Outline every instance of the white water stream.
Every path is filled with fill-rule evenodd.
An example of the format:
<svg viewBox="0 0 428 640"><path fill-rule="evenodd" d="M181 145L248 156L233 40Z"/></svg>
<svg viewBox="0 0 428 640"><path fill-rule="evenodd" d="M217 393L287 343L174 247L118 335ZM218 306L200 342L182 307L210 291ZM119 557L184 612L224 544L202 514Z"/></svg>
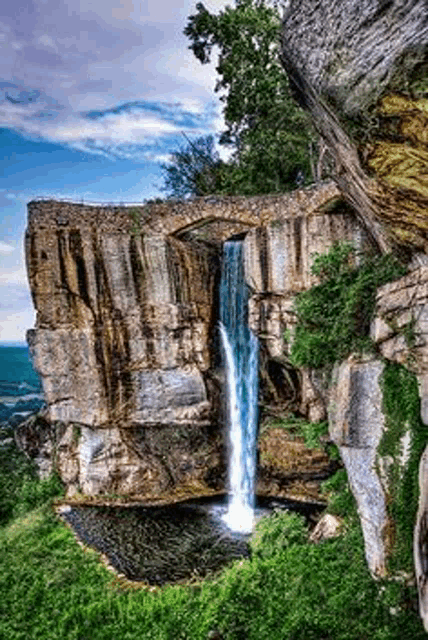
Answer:
<svg viewBox="0 0 428 640"><path fill-rule="evenodd" d="M254 521L257 422L258 418L258 340L250 330L248 324L248 288L244 279L243 246L242 241L227 241L224 246L220 294L220 329L225 361L228 416L229 450L229 466L228 470L229 488L229 499L227 512L223 518L230 529L244 533L251 532Z"/></svg>

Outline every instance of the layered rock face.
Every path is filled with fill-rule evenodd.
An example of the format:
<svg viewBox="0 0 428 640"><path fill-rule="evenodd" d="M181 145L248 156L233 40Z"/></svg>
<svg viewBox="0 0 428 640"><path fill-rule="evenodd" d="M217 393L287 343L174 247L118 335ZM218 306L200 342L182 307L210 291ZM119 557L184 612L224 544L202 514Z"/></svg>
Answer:
<svg viewBox="0 0 428 640"><path fill-rule="evenodd" d="M216 248L197 242L190 243L156 232L132 233L131 218L125 211L101 210L50 202L30 204L27 238L27 259L30 284L37 315L37 329L29 332L28 338L35 366L41 375L50 421L64 425L56 443L60 472L71 493L78 489L85 493L155 493L187 481L200 481L198 469L205 461L213 416L204 376L210 368L210 342L213 326L213 302L218 260ZM215 457L213 464L220 464L212 442L208 454ZM177 442L173 452L169 442Z"/></svg>
<svg viewBox="0 0 428 640"><path fill-rule="evenodd" d="M425 263L426 259L419 258L420 264L410 271L408 275L395 282L385 285L379 289L377 297L376 316L371 329L372 338L377 342L381 354L390 361L401 364L416 374L419 388L421 420L428 426L428 267ZM414 555L416 579L419 592L420 613L426 629L428 630L428 600L427 535L428 509L428 445L420 458L419 471L419 502L414 533ZM415 437L406 427L401 448L404 455L408 457Z"/></svg>
<svg viewBox="0 0 428 640"><path fill-rule="evenodd" d="M28 333L34 364L41 376L48 409L44 417L34 418L17 431L17 438L45 475L55 466L66 485L69 498L78 491L86 496L118 495L154 503L225 490L225 437L218 335L218 282L223 240L244 233L245 275L251 290L249 322L261 343L261 376L280 405L285 402L282 385L288 369L286 331L294 328L293 296L317 283L310 269L314 253L326 251L334 242L347 240L364 251L372 241L332 182L282 196L247 198L204 198L187 203L153 205L148 208L99 208L51 201L30 203L26 247L28 273L37 316L36 328ZM389 513L391 459L379 456L379 446L387 430L381 387L384 363L380 358L352 358L336 367L333 384L327 395L312 371L297 371L295 402L312 421L325 418L329 402L330 436L339 447L361 517L368 564L374 576L386 573L392 525ZM422 421L428 424L428 269L425 256L415 256L408 275L379 289L371 335L384 359L405 365L419 376ZM274 429L261 435L258 492L297 498L304 482L307 496L318 498L318 481L333 471L325 455L309 456L302 444ZM420 464L421 492L415 534L415 561L423 616L427 616L426 524L427 520L427 451ZM404 474L413 437L405 424L399 446Z"/></svg>
<svg viewBox="0 0 428 640"><path fill-rule="evenodd" d="M253 292L250 302L250 326L257 335L261 336L264 356L273 371L272 385L275 385L275 377L280 377L280 369L287 365L289 345L284 339L288 332L292 332L296 323L293 307L293 301L296 294L317 284L317 278L310 272L314 255L323 253L336 242L348 241L361 251L367 250L370 245L370 237L359 223L354 213L340 200L330 202L330 212L322 211L299 210L296 199L294 215L279 216L268 224L250 230L245 237L245 258L246 278ZM324 395L317 388L312 372L300 369L300 411L314 422L326 418L326 403Z"/></svg>
<svg viewBox="0 0 428 640"><path fill-rule="evenodd" d="M47 472L53 459L67 487L69 496L78 491L86 495L113 494L142 497L151 500L224 489L225 476L223 406L217 329L218 307L217 291L222 241L245 231L246 276L252 290L251 326L260 337L267 364L282 366L285 330L293 325L292 295L315 282L310 272L311 255L344 238L363 246L368 239L349 209L342 205L337 189L332 183L282 196L247 198L207 198L186 203L133 208L101 208L51 201L30 203L26 247L28 273L37 317L36 328L27 334L35 367L41 375L47 406L47 424L34 424L19 433L23 446L37 454L41 467ZM302 409L323 414L325 407L305 374L299 391ZM265 475L259 490L270 489Z"/></svg>
<svg viewBox="0 0 428 640"><path fill-rule="evenodd" d="M314 3L309 0L290 0L284 18L282 51L284 65L301 103L310 110L314 124L325 141L336 164L335 176L342 191L361 217L382 249L396 243L426 250L428 237L425 211L428 205L428 188L425 169L428 158L427 146L428 54L428 14L425 0L366 0L356 3L351 0L330 0Z"/></svg>
<svg viewBox="0 0 428 640"><path fill-rule="evenodd" d="M408 252L423 251L413 262L409 275L380 289L377 301L377 314L371 331L381 356L415 373L418 379L423 423L428 424L427 313L428 189L426 169L428 161L428 12L425 0L366 0L356 3L349 0L326 0L314 3L310 0L291 0L286 7L283 26L282 53L283 62L298 100L308 111L334 162L333 176L345 198L351 204L382 251L405 247ZM367 407L362 399L361 414L331 412L331 427L344 459L362 519L369 564L375 574L383 572L388 524L384 505L391 497L382 470L382 460L376 457L375 450L386 428L381 409L374 411L368 447L365 452L359 452L358 437L364 443L368 436L364 417ZM428 631L428 577L427 560L428 466L426 450L421 459L419 474L420 495L414 542L414 555L422 618ZM357 395L357 370L381 365L348 362L338 371L338 381L332 392L345 407ZM383 460L385 468L403 464L397 476L405 472L405 458L415 445L408 425L400 425L403 440L397 444L402 453L400 460ZM367 482L358 483L353 479L361 455L366 457L368 472ZM349 441L348 432L356 432L356 446ZM376 384L366 398L367 403L373 394L377 397ZM348 400L343 400L342 391L348 385Z"/></svg>

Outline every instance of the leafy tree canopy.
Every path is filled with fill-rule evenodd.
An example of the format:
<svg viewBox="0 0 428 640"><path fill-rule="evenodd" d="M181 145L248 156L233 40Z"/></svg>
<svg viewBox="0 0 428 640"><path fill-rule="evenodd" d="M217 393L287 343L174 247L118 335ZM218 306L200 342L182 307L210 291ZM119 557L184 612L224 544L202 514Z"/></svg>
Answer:
<svg viewBox="0 0 428 640"><path fill-rule="evenodd" d="M162 165L164 177L164 190L171 194L174 198L182 199L188 196L201 196L224 191L225 171L225 164L221 160L215 148L214 136L206 136L190 142L186 147L172 153L171 163Z"/></svg>
<svg viewBox="0 0 428 640"><path fill-rule="evenodd" d="M220 100L224 103L224 115L226 127L220 138L220 143L231 147L233 152L231 160L227 163L215 159L222 171L222 180L214 186L223 193L253 194L285 191L295 188L297 184L311 181L310 148L314 140L314 135L306 115L292 99L288 79L279 60L281 19L278 9L261 0L236 0L235 7L228 7L216 14L209 12L200 1L196 6L196 13L190 16L184 32L191 42L190 48L203 65L210 62L214 51L218 51L216 92L221 92ZM179 196L172 183L167 181L166 187L175 197ZM192 154L191 148L187 147L186 153ZM183 160L177 155L173 160ZM166 176L172 176L171 169Z"/></svg>

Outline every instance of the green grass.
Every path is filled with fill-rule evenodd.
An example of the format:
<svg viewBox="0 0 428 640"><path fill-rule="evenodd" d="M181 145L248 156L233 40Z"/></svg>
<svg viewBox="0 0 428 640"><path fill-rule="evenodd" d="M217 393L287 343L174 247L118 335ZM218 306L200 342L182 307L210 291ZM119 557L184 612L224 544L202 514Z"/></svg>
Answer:
<svg viewBox="0 0 428 640"><path fill-rule="evenodd" d="M416 612L408 608L416 596L397 583L376 583L369 576L364 558L362 537L358 526L353 526L340 538L315 545L307 543L304 523L299 516L280 513L260 522L253 542L251 559L236 561L215 578L199 585L171 586L154 592L124 588L101 563L97 552L82 549L76 542L71 531L61 523L47 503L22 516L16 517L0 529L0 639L5 640L108 640L115 637L124 640L205 640L211 630L218 630L227 640L418 640L426 637Z"/></svg>
<svg viewBox="0 0 428 640"><path fill-rule="evenodd" d="M97 552L80 547L72 533L52 510L52 499L60 490L57 478L38 482L31 464L12 446L0 448L0 483L2 487L3 521L0 530L0 640L111 640L207 640L211 631L218 630L224 640L421 640L426 637L415 608L415 592L396 582L373 582L366 567L361 531L356 517L347 518L342 537L316 545L308 543L306 525L300 516L278 512L260 521L251 542L251 558L237 561L209 580L198 584L169 586L154 591L127 587L103 565ZM335 478L327 488L332 500L346 493L346 478Z"/></svg>
<svg viewBox="0 0 428 640"><path fill-rule="evenodd" d="M317 422L310 422L306 419L300 416L290 414L282 418L270 421L265 423L262 428L262 433L271 428L281 428L287 430L292 435L297 436L302 438L306 447L310 449L322 449L323 446L320 439L328 434L328 425L327 421Z"/></svg>
<svg viewBox="0 0 428 640"><path fill-rule="evenodd" d="M0 444L0 525L4 525L12 518L26 513L30 510L45 503L49 498L61 495L63 490L61 482L57 475L53 474L42 481L38 481L35 467L17 447L14 442L7 444ZM10 436L11 432L1 433L3 437Z"/></svg>

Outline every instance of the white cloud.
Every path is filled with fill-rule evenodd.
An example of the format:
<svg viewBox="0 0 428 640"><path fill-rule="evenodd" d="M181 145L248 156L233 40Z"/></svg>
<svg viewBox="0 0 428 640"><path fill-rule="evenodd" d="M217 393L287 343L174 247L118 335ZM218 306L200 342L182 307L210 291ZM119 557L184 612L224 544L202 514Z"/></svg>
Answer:
<svg viewBox="0 0 428 640"><path fill-rule="evenodd" d="M0 77L6 82L0 83L0 126L14 129L25 135L69 146L95 154L114 154L132 159L136 145L149 144L183 131L188 135L201 135L219 130L221 118L218 112L214 124L207 116L214 98L215 64L201 65L188 48L189 43L183 33L188 17L196 11L194 0L77 0L60 3L55 0L32 0L37 10L32 13L23 12L18 21L14 6L6 7L0 25L1 35L5 43L0 60ZM103 111L132 101L175 104L177 113L185 112L201 119L201 127L187 127L168 118L115 114L96 122L86 122L81 113L97 109ZM206 0L208 10L217 11L229 4L228 0ZM139 160L144 156L139 149L135 159ZM13 49L14 43L19 43L19 49ZM134 149L124 148L133 144Z"/></svg>
<svg viewBox="0 0 428 640"><path fill-rule="evenodd" d="M0 241L0 254L8 254L14 251L15 249L14 247L2 241ZM0 276L1 278L1 274Z"/></svg>
<svg viewBox="0 0 428 640"><path fill-rule="evenodd" d="M168 163L172 162L172 154L157 154L155 155L154 155L150 158L153 162L161 164L162 163Z"/></svg>
<svg viewBox="0 0 428 640"><path fill-rule="evenodd" d="M93 154L113 156L138 160L144 159L150 160L154 154L146 147L171 145L175 148L177 143L171 139L184 133L188 136L199 136L219 131L221 120L218 107L214 108L212 103L205 104L197 99L190 98L182 102L166 103L141 102L125 103L113 110L100 110L96 117L81 114L59 114L52 118L46 118L39 105L17 105L4 102L0 107L0 126L16 129L30 137L64 145ZM8 194L6 198L13 199L14 194Z"/></svg>

